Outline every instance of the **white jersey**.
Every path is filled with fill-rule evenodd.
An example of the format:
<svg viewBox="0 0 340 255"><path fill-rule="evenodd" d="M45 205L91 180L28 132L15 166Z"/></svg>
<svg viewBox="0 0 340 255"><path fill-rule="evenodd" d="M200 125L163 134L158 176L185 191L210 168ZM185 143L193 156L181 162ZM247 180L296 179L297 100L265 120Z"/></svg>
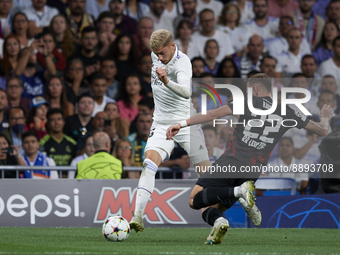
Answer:
<svg viewBox="0 0 340 255"><path fill-rule="evenodd" d="M249 1L246 1L243 10L241 10L241 17L239 22L242 24L244 24L249 21L255 17L255 15L253 11L253 3ZM233 4L237 5L237 1L232 1Z"/></svg>
<svg viewBox="0 0 340 255"><path fill-rule="evenodd" d="M176 47L175 54L171 60L166 64L164 64L160 61L155 53L151 53L153 63L151 77L151 84L155 106L153 120L159 123L172 125L187 119L196 113L196 112L191 101L191 97L187 99L177 94L165 85L158 77L156 73L156 68L159 67L165 69L169 80L178 84L183 85L178 81L189 83L182 86L188 86L191 88L192 69L190 60L185 54L178 50L177 45Z"/></svg>
<svg viewBox="0 0 340 255"><path fill-rule="evenodd" d="M273 38L275 39L269 41L267 45L267 49L270 55L275 58L278 59L278 57L289 50L289 45L287 41L284 37L280 36L281 37ZM303 55L310 54L311 54L311 51L308 43L306 39L304 37L300 46L300 51Z"/></svg>
<svg viewBox="0 0 340 255"><path fill-rule="evenodd" d="M296 73L300 73L302 72L301 67L301 61L303 56L304 56L302 52L300 50L298 55L294 55L292 52L288 51L278 56L277 60L278 62L276 66L276 72L278 73L282 73L282 77L285 78L290 78Z"/></svg>
<svg viewBox="0 0 340 255"><path fill-rule="evenodd" d="M267 22L264 26L260 26L255 22L255 18L249 21L244 25L247 29L251 34L252 35L256 35L260 36L263 40L266 47L270 39L272 39L276 37L279 31L279 19L272 17L266 17L268 18Z"/></svg>
<svg viewBox="0 0 340 255"><path fill-rule="evenodd" d="M228 34L231 40L232 44L233 47L236 52L241 52L243 49L248 43L251 36L251 35L246 28L242 27L243 26L236 27L233 29L227 26L218 25L217 30L225 33Z"/></svg>

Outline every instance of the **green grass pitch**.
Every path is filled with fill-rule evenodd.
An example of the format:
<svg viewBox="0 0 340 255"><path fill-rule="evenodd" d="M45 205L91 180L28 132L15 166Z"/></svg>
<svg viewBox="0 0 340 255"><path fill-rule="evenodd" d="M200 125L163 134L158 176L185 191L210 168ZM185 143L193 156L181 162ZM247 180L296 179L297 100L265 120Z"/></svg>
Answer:
<svg viewBox="0 0 340 255"><path fill-rule="evenodd" d="M219 255L226 254L235 254L248 255L255 254L259 255L266 254L309 254L307 255L325 254L340 255L340 230L334 229L229 229L221 245L204 245L204 242L210 231L210 228L146 228L143 233L139 233L131 232L129 238L124 242L120 243L110 242L105 240L101 233L101 228L0 228L0 255L7 254L80 254L183 254L188 254L192 255L201 254Z"/></svg>

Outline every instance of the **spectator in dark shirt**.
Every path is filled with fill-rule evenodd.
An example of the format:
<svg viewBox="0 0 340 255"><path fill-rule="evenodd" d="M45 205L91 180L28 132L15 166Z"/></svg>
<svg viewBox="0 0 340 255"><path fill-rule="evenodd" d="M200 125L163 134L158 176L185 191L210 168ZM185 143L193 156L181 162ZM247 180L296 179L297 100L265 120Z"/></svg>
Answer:
<svg viewBox="0 0 340 255"><path fill-rule="evenodd" d="M147 93L148 96L152 96L151 79L152 60L151 55L149 54L145 54L139 59L139 63L138 67L142 77L142 85L145 89Z"/></svg>
<svg viewBox="0 0 340 255"><path fill-rule="evenodd" d="M22 97L31 99L37 96L44 96L45 85L45 81L49 79L49 77L56 75L56 69L51 55L47 53L47 48L44 43L39 43L34 41L29 48L26 48L21 51L21 56L15 69L14 74L18 76L23 80L24 84L24 89ZM36 70L37 57L35 51L37 50L44 56L46 63L46 70Z"/></svg>
<svg viewBox="0 0 340 255"><path fill-rule="evenodd" d="M8 102L8 106L7 106L5 111L7 112L10 108L19 106L23 108L24 109L30 109L31 99L26 98L22 97L23 91L23 82L20 77L18 77L14 76L14 77L9 78L6 83L6 91Z"/></svg>
<svg viewBox="0 0 340 255"><path fill-rule="evenodd" d="M100 63L102 59L95 51L95 49L98 43L98 37L95 28L89 26L89 27L84 28L82 32L81 45L82 47L80 53L77 53L73 55L74 58L78 58L82 60L84 66L85 74L85 78L89 81L91 81L92 75L93 75L100 70Z"/></svg>
<svg viewBox="0 0 340 255"><path fill-rule="evenodd" d="M8 126L7 118L5 110L8 104L7 96L5 91L2 89L0 89L0 132L2 132L2 130L7 128Z"/></svg>
<svg viewBox="0 0 340 255"><path fill-rule="evenodd" d="M105 11L100 14L97 20L98 33L99 43L98 47L99 49L99 54L101 57L105 57L108 53L110 45L113 43L117 36L114 33L115 24L115 20L113 15L110 11Z"/></svg>
<svg viewBox="0 0 340 255"><path fill-rule="evenodd" d="M115 98L117 93L118 93L119 87L119 83L115 77L117 73L117 69L115 61L111 58L106 58L102 61L101 66L101 70L99 71L103 74L106 79L107 88L106 92L106 96L107 96L112 99L114 99Z"/></svg>
<svg viewBox="0 0 340 255"><path fill-rule="evenodd" d="M154 27L153 21L148 17L144 17L139 21L138 25L137 32L133 37L137 46L138 51L138 55L141 56L145 54L151 53L150 38L153 31Z"/></svg>
<svg viewBox="0 0 340 255"><path fill-rule="evenodd" d="M147 96L143 98L138 102L138 107L139 113L142 113L149 114L152 116L153 116L154 110L155 104L154 106L154 101L152 97ZM131 122L130 129L130 134L138 131L136 127L137 123L137 118L136 118Z"/></svg>
<svg viewBox="0 0 340 255"><path fill-rule="evenodd" d="M88 132L93 132L94 128L92 122L92 118L91 116L94 109L94 101L92 97L88 92L79 96L77 102L77 111L78 113L66 118L65 121L64 131L65 135L69 136L76 141L78 141L80 137L86 136Z"/></svg>
<svg viewBox="0 0 340 255"><path fill-rule="evenodd" d="M131 35L133 35L137 33L137 21L134 19L129 17L129 16L122 14L125 9L125 1L123 0L111 0L110 5L110 9L114 16L116 26L114 32L118 35L122 33L127 33Z"/></svg>

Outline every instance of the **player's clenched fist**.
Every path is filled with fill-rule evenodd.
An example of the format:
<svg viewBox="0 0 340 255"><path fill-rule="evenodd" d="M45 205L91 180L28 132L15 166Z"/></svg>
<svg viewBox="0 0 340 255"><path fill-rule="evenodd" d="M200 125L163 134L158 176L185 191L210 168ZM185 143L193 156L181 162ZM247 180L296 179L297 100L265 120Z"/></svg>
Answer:
<svg viewBox="0 0 340 255"><path fill-rule="evenodd" d="M333 115L333 110L331 106L324 104L322 108L319 112L319 115L320 119L322 118L326 118L331 119Z"/></svg>
<svg viewBox="0 0 340 255"><path fill-rule="evenodd" d="M169 81L168 77L167 79L167 74L165 70L162 68L158 67L156 68L156 72L157 74L159 79L165 84L167 84Z"/></svg>
<svg viewBox="0 0 340 255"><path fill-rule="evenodd" d="M165 139L169 140L173 140L173 136L174 136L178 133L181 128L181 124L179 122L178 124L170 126L167 130L166 135L167 138Z"/></svg>

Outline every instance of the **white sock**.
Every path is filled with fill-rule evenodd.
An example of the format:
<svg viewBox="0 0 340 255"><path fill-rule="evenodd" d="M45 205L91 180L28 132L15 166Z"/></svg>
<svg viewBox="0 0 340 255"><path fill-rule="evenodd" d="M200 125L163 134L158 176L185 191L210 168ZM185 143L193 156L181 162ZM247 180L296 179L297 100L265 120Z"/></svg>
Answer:
<svg viewBox="0 0 340 255"><path fill-rule="evenodd" d="M144 211L148 201L149 200L154 189L155 183L155 176L158 169L157 165L152 161L149 159L145 159L143 163L142 172L139 180L137 193L135 207L135 215L142 217L143 217Z"/></svg>
<svg viewBox="0 0 340 255"><path fill-rule="evenodd" d="M219 217L219 218L214 221L216 222L226 219L223 217Z"/></svg>
<svg viewBox="0 0 340 255"><path fill-rule="evenodd" d="M241 196L244 191L244 187L242 186L236 186L238 187L234 187L234 193L235 197L241 197Z"/></svg>

